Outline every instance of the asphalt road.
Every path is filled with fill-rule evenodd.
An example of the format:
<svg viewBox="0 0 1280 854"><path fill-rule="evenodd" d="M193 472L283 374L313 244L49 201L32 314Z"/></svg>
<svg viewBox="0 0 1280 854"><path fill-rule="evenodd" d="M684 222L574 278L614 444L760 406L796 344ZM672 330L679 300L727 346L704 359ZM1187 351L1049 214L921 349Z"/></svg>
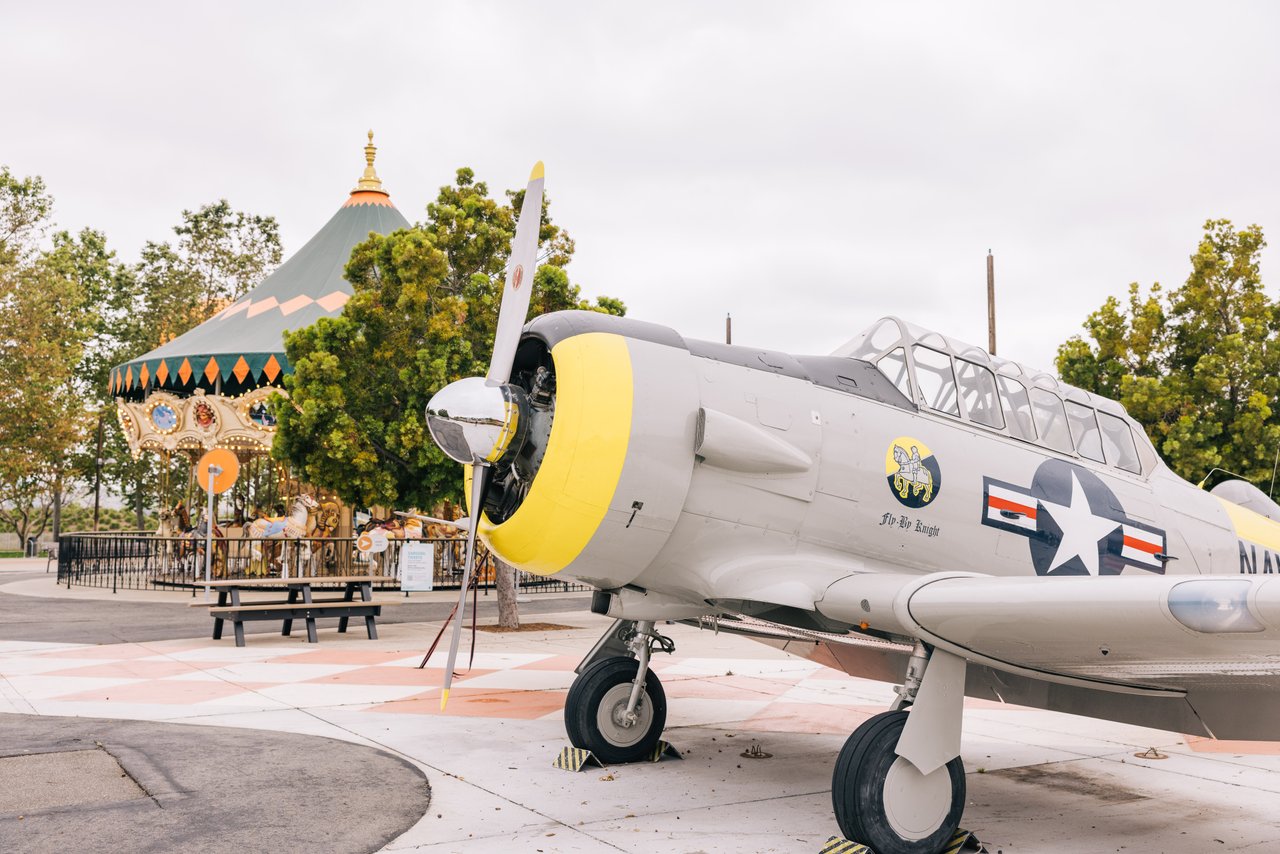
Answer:
<svg viewBox="0 0 1280 854"><path fill-rule="evenodd" d="M178 603L44 598L0 593L0 639L68 643L99 643L140 642L211 635L213 621L203 609L187 607L186 601ZM386 609L378 624L444 620L452 608L451 603L418 601L409 598L408 604ZM521 616L589 609L589 599L579 595L532 594L520 604ZM497 620L496 597L482 594L479 598L479 620ZM245 623L246 633L278 633L281 629L278 620ZM22 574L5 575L5 582L41 577L42 573ZM350 631L364 631L358 620Z"/></svg>
<svg viewBox="0 0 1280 854"><path fill-rule="evenodd" d="M0 780L9 779L31 754L78 751L42 766L62 768L59 773L46 772L28 794L11 792L5 805L20 808L0 813L0 851L58 854L65 852L219 852L238 851L375 852L417 822L430 805L431 789L426 779L412 764L381 750L332 739L268 731L147 722L5 715L0 730ZM106 779L99 769L110 764L96 751L106 751L141 790L131 795L120 790L122 781Z"/></svg>

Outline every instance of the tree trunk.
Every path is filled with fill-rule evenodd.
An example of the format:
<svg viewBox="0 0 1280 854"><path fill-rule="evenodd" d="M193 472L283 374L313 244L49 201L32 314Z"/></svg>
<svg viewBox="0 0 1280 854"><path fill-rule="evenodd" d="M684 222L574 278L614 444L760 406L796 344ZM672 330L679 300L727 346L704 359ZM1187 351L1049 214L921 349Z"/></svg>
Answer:
<svg viewBox="0 0 1280 854"><path fill-rule="evenodd" d="M63 497L62 480L60 475L55 483L52 499L53 503L52 516L52 535L56 541L61 532L62 499Z"/></svg>
<svg viewBox="0 0 1280 854"><path fill-rule="evenodd" d="M498 610L498 623L501 628L516 629L520 626L516 597L517 593L516 569L495 557L496 569L495 576Z"/></svg>

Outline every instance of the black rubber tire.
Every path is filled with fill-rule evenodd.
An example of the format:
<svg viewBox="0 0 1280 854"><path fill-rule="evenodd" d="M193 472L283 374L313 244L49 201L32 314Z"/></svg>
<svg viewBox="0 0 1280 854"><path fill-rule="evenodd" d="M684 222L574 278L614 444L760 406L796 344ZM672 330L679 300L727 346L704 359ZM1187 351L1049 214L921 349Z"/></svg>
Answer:
<svg viewBox="0 0 1280 854"><path fill-rule="evenodd" d="M575 747L588 749L604 763L626 763L648 758L664 731L667 710L665 693L658 678L650 669L647 673L641 704L650 703L653 715L647 730L639 740L629 745L614 744L601 732L597 720L597 714L602 701L609 690L622 683L630 684L634 681L639 663L630 657L612 657L594 663L580 673L567 694L564 713L566 730L571 742Z"/></svg>
<svg viewBox="0 0 1280 854"><path fill-rule="evenodd" d="M883 789L889 770L897 758L895 750L909 713L905 711L890 711L873 716L856 729L840 751L833 774L832 799L837 823L847 839L869 846L878 854L937 854L952 837L960 823L965 803L966 784L962 761L957 756L945 766L949 775L952 793L950 810L936 831L923 839L913 840L902 838L889 823L884 806Z"/></svg>

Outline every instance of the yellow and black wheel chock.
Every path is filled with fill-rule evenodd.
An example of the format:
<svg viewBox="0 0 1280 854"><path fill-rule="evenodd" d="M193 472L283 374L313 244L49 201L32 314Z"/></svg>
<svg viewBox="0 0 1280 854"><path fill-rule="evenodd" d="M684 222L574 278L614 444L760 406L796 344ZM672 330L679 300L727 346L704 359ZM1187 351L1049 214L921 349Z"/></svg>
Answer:
<svg viewBox="0 0 1280 854"><path fill-rule="evenodd" d="M987 850L972 832L962 829L958 829L950 840L943 848L941 854L958 854L963 851L972 852L979 854L988 854ZM820 854L874 854L873 850L865 845L832 835L826 842L821 850Z"/></svg>
<svg viewBox="0 0 1280 854"><path fill-rule="evenodd" d="M589 764L593 764L598 767L604 768L605 766L590 750L565 746L553 762L554 767L576 773Z"/></svg>
<svg viewBox="0 0 1280 854"><path fill-rule="evenodd" d="M566 747L561 750L553 762L553 767L577 773L589 764L602 768L606 767L589 749ZM681 752L668 742L659 740L644 760L652 763L661 761L665 758L676 759L683 759Z"/></svg>
<svg viewBox="0 0 1280 854"><path fill-rule="evenodd" d="M659 740L648 757L648 762L655 763L660 761L664 758L679 759L683 758L679 750L669 743L663 740Z"/></svg>

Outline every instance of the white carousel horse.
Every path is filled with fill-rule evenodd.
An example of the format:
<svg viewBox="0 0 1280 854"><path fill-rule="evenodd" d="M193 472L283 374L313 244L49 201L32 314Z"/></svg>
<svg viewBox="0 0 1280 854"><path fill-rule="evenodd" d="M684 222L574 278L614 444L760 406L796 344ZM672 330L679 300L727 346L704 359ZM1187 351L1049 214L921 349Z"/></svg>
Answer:
<svg viewBox="0 0 1280 854"><path fill-rule="evenodd" d="M313 520L318 504L310 494L301 493L295 500L287 517L264 517L253 520L246 529L246 536L252 538L251 554L254 561L259 561L264 557L258 540L265 539L300 539L308 536L314 527ZM303 560L310 560L310 542L302 544Z"/></svg>

